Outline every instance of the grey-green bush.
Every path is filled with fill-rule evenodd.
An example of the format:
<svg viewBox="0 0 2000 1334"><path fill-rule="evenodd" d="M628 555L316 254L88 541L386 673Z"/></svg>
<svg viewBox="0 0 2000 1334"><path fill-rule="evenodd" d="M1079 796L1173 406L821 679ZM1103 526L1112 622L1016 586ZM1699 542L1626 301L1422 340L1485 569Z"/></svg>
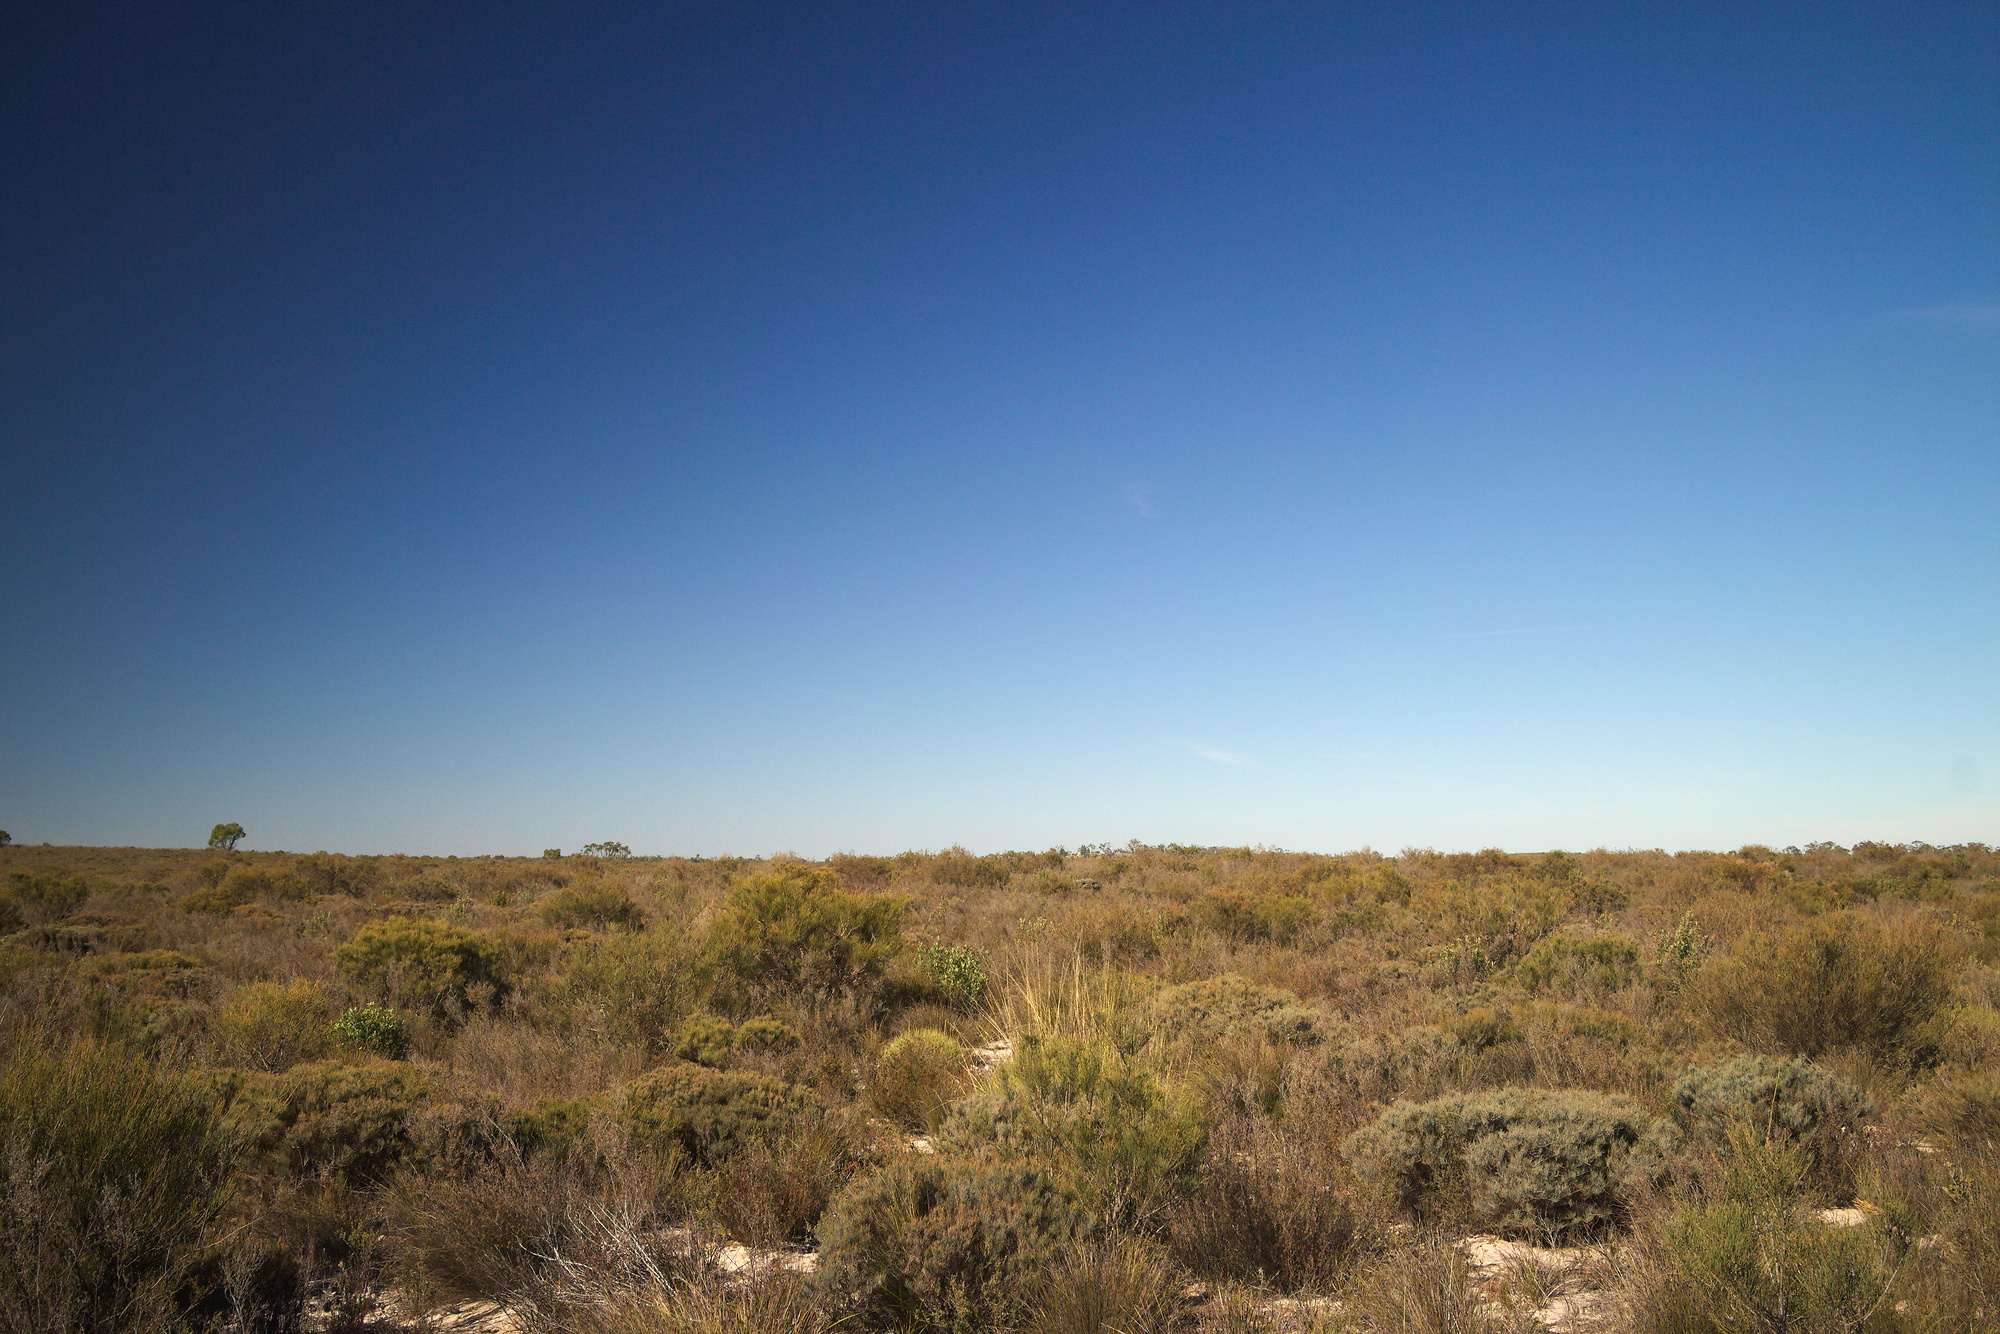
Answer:
<svg viewBox="0 0 2000 1334"><path fill-rule="evenodd" d="M1841 1141L1854 1134L1875 1109L1873 1099L1850 1083L1805 1060L1750 1056L1688 1071L1675 1084L1672 1097L1691 1128L1718 1146L1726 1145L1731 1128L1745 1125L1764 1137L1778 1138L1802 1146L1811 1161L1837 1156Z"/></svg>
<svg viewBox="0 0 2000 1334"><path fill-rule="evenodd" d="M1037 1164L984 1157L940 1156L896 1162L853 1185L836 1200L820 1223L821 1257L818 1284L829 1299L865 1325L925 1333L1006 1327L1036 1307L1049 1275L1073 1255L1078 1243L1094 1240L1098 1231L1073 1194Z"/></svg>
<svg viewBox="0 0 2000 1334"><path fill-rule="evenodd" d="M1399 1102L1347 1140L1343 1149L1358 1175L1388 1187L1400 1205L1423 1217L1461 1207L1487 1226L1524 1231L1575 1231L1596 1229L1623 1216L1633 1186L1658 1173L1677 1136L1671 1124L1648 1117L1632 1099L1577 1090L1551 1091L1510 1088L1444 1097L1420 1104Z"/></svg>

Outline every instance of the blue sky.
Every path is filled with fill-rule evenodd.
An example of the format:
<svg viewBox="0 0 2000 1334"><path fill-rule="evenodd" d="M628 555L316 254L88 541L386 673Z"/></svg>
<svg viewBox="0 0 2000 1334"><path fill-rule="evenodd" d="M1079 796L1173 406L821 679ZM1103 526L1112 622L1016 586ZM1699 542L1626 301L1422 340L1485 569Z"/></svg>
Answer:
<svg viewBox="0 0 2000 1334"><path fill-rule="evenodd" d="M7 20L0 204L0 444L6 469L0 823L20 841L184 845L235 819L256 847L524 853L608 838L669 853L1033 847L1131 839L1312 848L1665 846L2000 837L2000 12L1985 4L420 6L347 3L54 10Z"/></svg>

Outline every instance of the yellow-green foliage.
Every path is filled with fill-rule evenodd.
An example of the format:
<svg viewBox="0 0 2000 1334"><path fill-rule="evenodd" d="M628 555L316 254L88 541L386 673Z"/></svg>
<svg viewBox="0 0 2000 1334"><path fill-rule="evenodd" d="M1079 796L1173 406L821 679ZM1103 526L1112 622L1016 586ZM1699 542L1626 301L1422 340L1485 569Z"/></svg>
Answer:
<svg viewBox="0 0 2000 1334"><path fill-rule="evenodd" d="M737 1044L737 1030L729 1021L710 1014L697 1013L684 1020L677 1034L673 1050L677 1058L713 1068L721 1068L727 1064Z"/></svg>
<svg viewBox="0 0 2000 1334"><path fill-rule="evenodd" d="M962 1045L948 1034L933 1029L918 1029L899 1035L886 1044L876 1056L868 1088L868 1103L879 1115L907 1129L922 1130L934 1127L962 1086L968 1067L968 1054Z"/></svg>
<svg viewBox="0 0 2000 1334"><path fill-rule="evenodd" d="M212 1096L196 1082L133 1055L96 1046L50 1047L44 1035L18 1032L0 1067L0 1294L0 1328L12 1331L165 1331L180 1328L174 1298L201 1255L200 1246L229 1204L234 1145L218 1124Z"/></svg>
<svg viewBox="0 0 2000 1334"><path fill-rule="evenodd" d="M1795 1145L1763 1142L1745 1128L1736 1133L1735 1151L1707 1196L1692 1199L1648 1230L1637 1252L1630 1328L1634 1334L1731 1334L1739 1330L1779 1330L1815 1334L1895 1330L1902 1326L1887 1298L1898 1265L1875 1228L1826 1227L1814 1216L1801 1191L1808 1170L1805 1154Z"/></svg>
<svg viewBox="0 0 2000 1334"><path fill-rule="evenodd" d="M873 981L901 948L899 925L906 906L902 899L886 895L864 896L844 891L834 871L801 863L786 863L732 888L710 930L709 949L720 970L754 995L829 995L849 991Z"/></svg>
<svg viewBox="0 0 2000 1334"><path fill-rule="evenodd" d="M818 1103L811 1093L772 1078L741 1071L722 1071L678 1061L654 1070L627 1085L620 1098L620 1115L634 1141L645 1147L664 1150L677 1145L692 1162L714 1165L758 1141L780 1135Z"/></svg>
<svg viewBox="0 0 2000 1334"><path fill-rule="evenodd" d="M505 988L500 952L485 935L429 920L394 917L365 926L350 941L334 950L331 959L343 976L390 999L419 1004L441 1005L496 998Z"/></svg>
<svg viewBox="0 0 2000 1334"><path fill-rule="evenodd" d="M89 896L88 884L81 876L50 872L11 871L8 876L5 892L0 898L11 914L28 923L39 924L58 921L77 911Z"/></svg>
<svg viewBox="0 0 2000 1334"><path fill-rule="evenodd" d="M588 1024L621 1041L636 1043L649 1051L666 1048L672 1033L707 990L706 970L677 927L665 922L642 932L620 933L587 941L565 953L561 974L549 987L552 1008L569 1022Z"/></svg>
<svg viewBox="0 0 2000 1334"><path fill-rule="evenodd" d="M301 979L284 982L254 982L232 993L210 1022L225 1059L258 1070L276 1071L329 1055L335 1041L334 1027L339 1002L323 985L310 980Z"/></svg>
<svg viewBox="0 0 2000 1334"><path fill-rule="evenodd" d="M1206 1140L1206 1107L1199 1096L1163 1081L1156 1073L1100 1041L1024 1037L1013 1062L1000 1070L998 1093L961 1104L942 1131L947 1140L973 1152L987 1145L1056 1163L1096 1209L1129 1220L1158 1212L1189 1182Z"/></svg>

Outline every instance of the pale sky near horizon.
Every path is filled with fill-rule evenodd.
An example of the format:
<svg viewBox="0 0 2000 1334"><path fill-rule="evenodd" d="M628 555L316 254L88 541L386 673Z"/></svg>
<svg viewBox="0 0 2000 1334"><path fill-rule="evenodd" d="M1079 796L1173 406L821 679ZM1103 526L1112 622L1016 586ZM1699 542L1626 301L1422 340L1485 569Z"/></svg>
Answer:
<svg viewBox="0 0 2000 1334"><path fill-rule="evenodd" d="M261 848L512 854L615 838L646 854L1022 847L1140 841L1379 850L2000 840L2000 18L1991 4L1255 5L306 5L85 5L0 19L7 134L0 137L0 443L7 481L0 824L19 842L187 845L231 819Z"/></svg>

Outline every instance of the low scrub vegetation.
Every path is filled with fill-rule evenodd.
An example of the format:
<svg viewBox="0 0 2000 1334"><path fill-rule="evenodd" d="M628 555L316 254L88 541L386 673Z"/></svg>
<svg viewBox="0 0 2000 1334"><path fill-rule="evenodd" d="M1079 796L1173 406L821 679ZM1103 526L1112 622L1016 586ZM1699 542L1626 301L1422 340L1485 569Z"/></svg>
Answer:
<svg viewBox="0 0 2000 1334"><path fill-rule="evenodd" d="M2000 1330L2000 854L1981 846L1864 845L1701 852L1309 854L1170 846L763 859L638 858L607 842L580 856L429 858L243 852L228 840L197 851L0 846L0 1330L192 1332L413 1327L453 1301L491 1299L532 1331L879 1331L1516 1330L1561 1286L1544 1274L1475 1270L1467 1234L1587 1246L1598 1311L1632 1332Z"/></svg>

